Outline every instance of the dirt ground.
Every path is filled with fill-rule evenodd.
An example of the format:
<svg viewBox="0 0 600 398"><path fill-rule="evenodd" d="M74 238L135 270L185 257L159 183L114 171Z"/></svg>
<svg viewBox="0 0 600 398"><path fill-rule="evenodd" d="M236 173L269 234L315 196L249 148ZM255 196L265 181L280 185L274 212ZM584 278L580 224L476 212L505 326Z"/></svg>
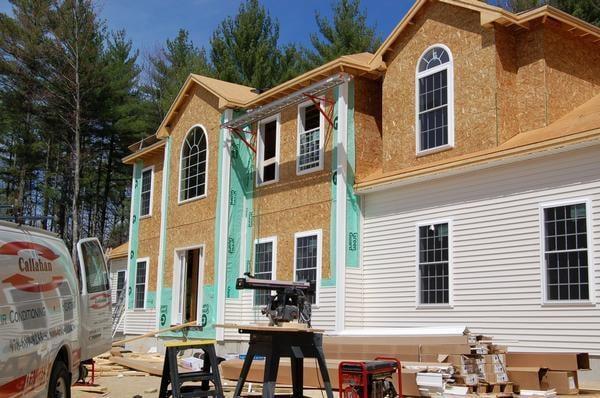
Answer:
<svg viewBox="0 0 600 398"><path fill-rule="evenodd" d="M115 376L101 377L97 377L95 382L98 387L105 387L107 392L88 392L85 387L77 386L73 388L72 394L72 398L132 398L137 395L143 398L157 398L160 385L160 378L155 376L127 376L121 377ZM225 398L231 398L233 395L233 390L236 384L231 381L224 381ZM305 390L303 395L313 398L325 398L325 393L318 390ZM282 393L291 394L291 389L278 389L276 393ZM338 394L334 390L334 398L338 398ZM245 388L244 393L247 393Z"/></svg>
<svg viewBox="0 0 600 398"><path fill-rule="evenodd" d="M157 398L160 384L160 378L155 376L129 376L119 377L115 376L101 377L96 378L96 385L106 388L106 392L86 392L83 387L73 387L72 398L132 398L137 395L143 398ZM231 398L233 394L234 382L228 381L224 381L225 397ZM319 390L305 390L305 396L313 398L322 398L326 395ZM579 395L586 398L600 398L600 393L593 393L588 393ZM276 393L290 393L290 389L282 389ZM338 398L338 394L334 390L334 398ZM562 397L574 398L574 395ZM600 381L598 385L600 388Z"/></svg>

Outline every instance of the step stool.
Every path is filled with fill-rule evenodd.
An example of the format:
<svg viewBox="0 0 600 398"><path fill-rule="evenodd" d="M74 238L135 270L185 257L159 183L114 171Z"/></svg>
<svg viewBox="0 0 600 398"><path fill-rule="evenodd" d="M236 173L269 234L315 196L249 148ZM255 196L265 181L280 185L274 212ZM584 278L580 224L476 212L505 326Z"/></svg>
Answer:
<svg viewBox="0 0 600 398"><path fill-rule="evenodd" d="M338 367L339 385L339 392L340 398L393 398L397 397L402 398L401 367L401 362L394 358L389 358L379 357L371 361L344 361L340 362ZM392 377L395 372L398 379L397 393L393 391L393 384ZM386 386L387 383L392 383L391 386Z"/></svg>
<svg viewBox="0 0 600 398"><path fill-rule="evenodd" d="M213 396L219 398L224 398L218 364L218 360L214 346L215 340L188 340L186 341L170 341L165 343L166 351L159 393L159 398L167 398L171 396L174 398L203 397ZM179 372L177 359L179 352L184 351L189 349L199 349L204 351L203 360L202 371ZM189 382L201 382L201 385L182 385ZM211 381L213 385L212 390L210 386ZM170 383L171 389L167 389Z"/></svg>

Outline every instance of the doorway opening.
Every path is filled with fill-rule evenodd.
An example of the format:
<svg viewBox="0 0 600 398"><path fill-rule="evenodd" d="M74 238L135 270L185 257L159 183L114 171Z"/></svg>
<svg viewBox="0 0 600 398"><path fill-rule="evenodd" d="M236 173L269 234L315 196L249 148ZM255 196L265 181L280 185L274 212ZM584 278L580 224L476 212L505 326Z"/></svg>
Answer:
<svg viewBox="0 0 600 398"><path fill-rule="evenodd" d="M201 319L203 275L203 247L194 247L176 251L176 263L174 269L174 291L173 289L174 307L178 310L174 312L175 317L174 323L179 324L196 321L198 324Z"/></svg>

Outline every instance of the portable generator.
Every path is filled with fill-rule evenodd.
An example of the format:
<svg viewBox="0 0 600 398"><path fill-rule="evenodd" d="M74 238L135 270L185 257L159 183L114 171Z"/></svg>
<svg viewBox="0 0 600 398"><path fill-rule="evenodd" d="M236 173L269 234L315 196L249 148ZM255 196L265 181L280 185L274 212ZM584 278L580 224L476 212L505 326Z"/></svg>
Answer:
<svg viewBox="0 0 600 398"><path fill-rule="evenodd" d="M340 362L338 369L339 377L339 390L340 398L402 398L401 369L401 362L394 358L390 358L378 357L371 361L346 361ZM398 386L397 391L394 385L392 377L395 372L397 374Z"/></svg>

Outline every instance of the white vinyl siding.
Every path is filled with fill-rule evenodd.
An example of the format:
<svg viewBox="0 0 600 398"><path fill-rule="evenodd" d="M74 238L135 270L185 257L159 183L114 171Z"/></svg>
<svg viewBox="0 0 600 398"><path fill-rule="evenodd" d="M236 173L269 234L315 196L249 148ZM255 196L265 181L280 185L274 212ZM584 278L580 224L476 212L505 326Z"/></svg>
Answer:
<svg viewBox="0 0 600 398"><path fill-rule="evenodd" d="M144 310L127 310L125 314L124 328L124 335L141 335L156 329L156 313L155 309L148 309Z"/></svg>
<svg viewBox="0 0 600 398"><path fill-rule="evenodd" d="M600 180L598 157L600 145L520 162L403 186L365 195L362 308L353 303L353 312L347 311L347 325L370 327L404 327L466 324L471 330L510 342L511 349L530 350L579 350L600 356L600 309L597 302L600 280L598 265L600 261ZM589 202L587 215L589 228L590 303L544 303L544 296L542 251L543 233L540 221L540 208L543 204L573 201L583 198ZM417 280L415 269L415 225L429 219L452 219L452 308L415 308L415 287Z"/></svg>

